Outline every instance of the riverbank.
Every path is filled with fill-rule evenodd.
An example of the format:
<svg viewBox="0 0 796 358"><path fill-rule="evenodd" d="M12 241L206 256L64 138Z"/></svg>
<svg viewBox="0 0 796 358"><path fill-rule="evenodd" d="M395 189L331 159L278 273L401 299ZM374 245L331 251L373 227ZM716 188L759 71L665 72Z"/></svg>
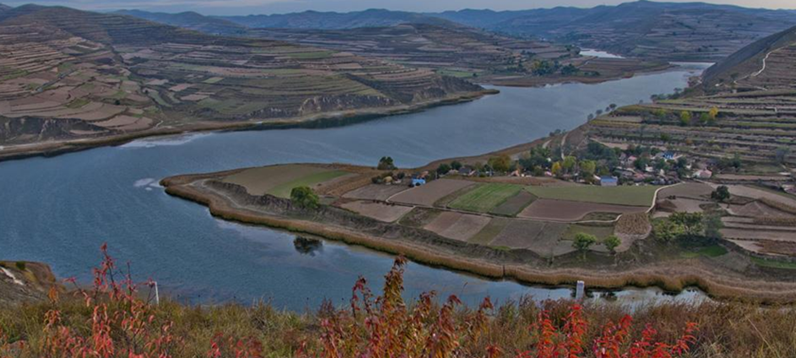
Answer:
<svg viewBox="0 0 796 358"><path fill-rule="evenodd" d="M222 182L218 179L238 172L234 170L218 173L174 176L161 181L168 194L207 206L213 216L226 220L287 230L292 232L315 235L392 254L400 254L420 263L474 274L495 280L512 280L523 283L549 285L572 285L579 280L584 280L590 288L617 289L627 287L657 287L669 291L680 291L688 287L698 287L712 297L725 300L742 299L766 304L789 303L796 302L796 282L781 273L749 268L743 273L731 268L730 262L741 263L749 259L740 251L732 251L718 261L702 257L687 259L672 255L652 240L637 241L631 249L614 257L605 254L589 252L589 260L581 261L579 254L570 254L554 257L543 257L527 249L496 248L447 238L425 230L374 220L339 208L323 206L318 212L308 212L292 206L289 200L268 196L250 195L243 186Z"/></svg>
<svg viewBox="0 0 796 358"><path fill-rule="evenodd" d="M390 116L402 115L419 112L437 107L464 103L476 100L485 96L498 94L499 90L491 89L484 89L476 92L470 92L415 104L386 108L375 108L350 111L322 113L293 118L272 119L267 121L250 120L245 122L223 123L202 122L179 127L162 127L146 131L116 135L98 138L43 142L14 145L0 145L0 161L16 160L42 156L49 157L100 147L122 145L138 139L191 133L212 132L283 129L298 128L320 128L342 126Z"/></svg>

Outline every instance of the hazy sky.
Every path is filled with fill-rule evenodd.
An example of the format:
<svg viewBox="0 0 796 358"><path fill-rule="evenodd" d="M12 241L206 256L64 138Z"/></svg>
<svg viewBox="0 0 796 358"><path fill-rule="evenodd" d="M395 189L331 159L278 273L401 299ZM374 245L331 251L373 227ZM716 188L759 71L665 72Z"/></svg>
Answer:
<svg viewBox="0 0 796 358"><path fill-rule="evenodd" d="M628 0L31 0L0 0L0 3L15 6L31 2L44 5L62 5L89 10L139 9L154 11L175 12L191 10L206 14L221 15L239 14L282 13L308 10L329 11L351 11L372 8L382 8L397 10L429 12L469 8L503 10L511 10L565 6L590 7L601 5L614 5ZM755 7L796 9L796 0L706 0L705 2ZM687 2L695 0L670 0L674 2Z"/></svg>

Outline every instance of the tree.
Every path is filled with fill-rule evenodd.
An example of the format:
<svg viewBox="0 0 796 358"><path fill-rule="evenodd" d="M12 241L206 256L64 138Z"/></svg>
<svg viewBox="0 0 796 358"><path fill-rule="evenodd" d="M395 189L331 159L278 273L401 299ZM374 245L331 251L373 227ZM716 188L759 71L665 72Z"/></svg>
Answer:
<svg viewBox="0 0 796 358"><path fill-rule="evenodd" d="M723 202L729 199L730 199L731 195L727 186L723 185L719 186L716 190L711 193L711 198L718 201Z"/></svg>
<svg viewBox="0 0 796 358"><path fill-rule="evenodd" d="M558 176L560 176L562 173L562 167L560 162L555 162L552 166L552 167L551 171L553 175Z"/></svg>
<svg viewBox="0 0 796 358"><path fill-rule="evenodd" d="M687 111L682 111L680 114L680 122L682 126L688 126L691 124L692 116L691 112Z"/></svg>
<svg viewBox="0 0 796 358"><path fill-rule="evenodd" d="M562 169L563 169L565 173L570 173L574 170L575 166L577 163L577 159L573 156L569 156L565 157L562 163Z"/></svg>
<svg viewBox="0 0 796 358"><path fill-rule="evenodd" d="M512 164L511 158L507 155L502 155L490 158L488 162L489 166L493 168L497 172L508 172Z"/></svg>
<svg viewBox="0 0 796 358"><path fill-rule="evenodd" d="M290 197L293 204L302 208L307 209L311 209L313 210L319 208L319 197L314 193L312 189L306 186L300 186L292 189Z"/></svg>
<svg viewBox="0 0 796 358"><path fill-rule="evenodd" d="M710 120L715 120L717 117L719 113L719 112L718 108L714 106L709 110L708 115Z"/></svg>
<svg viewBox="0 0 796 358"><path fill-rule="evenodd" d="M670 220L674 223L680 225L683 229L683 234L688 237L693 237L699 235L704 229L703 221L703 217L702 213L697 213L677 212L670 215Z"/></svg>
<svg viewBox="0 0 796 358"><path fill-rule="evenodd" d="M393 158L386 156L387 157L382 157L379 161L377 169L382 170L392 170L396 169L396 168L394 164Z"/></svg>
<svg viewBox="0 0 796 358"><path fill-rule="evenodd" d="M679 225L668 219L663 219L659 220L653 221L653 228L652 232L655 239L666 243L673 241L678 238L683 234L683 228Z"/></svg>
<svg viewBox="0 0 796 358"><path fill-rule="evenodd" d="M461 162L457 161L452 161L450 165L452 169L457 170L461 169L463 166Z"/></svg>
<svg viewBox="0 0 796 358"><path fill-rule="evenodd" d="M603 243L608 250L613 254L615 253L615 249L619 246L621 245L621 241L617 236L613 235L605 239Z"/></svg>
<svg viewBox="0 0 796 358"><path fill-rule="evenodd" d="M441 175L447 174L451 170L451 166L447 164L443 163L444 164L440 164L437 169L436 172Z"/></svg>
<svg viewBox="0 0 796 358"><path fill-rule="evenodd" d="M587 250L598 241L594 235L581 232L582 233L577 233L575 237L573 242L572 247L578 250L582 253L584 260L585 258L586 250Z"/></svg>
<svg viewBox="0 0 796 358"><path fill-rule="evenodd" d="M581 175L583 178L587 178L591 177L595 174L597 165L595 161L589 160L585 160L580 162Z"/></svg>
<svg viewBox="0 0 796 358"><path fill-rule="evenodd" d="M703 225L705 228L705 237L712 239L721 239L722 237L721 229L724 227L723 223L721 219L721 215L717 212L712 212L704 216Z"/></svg>

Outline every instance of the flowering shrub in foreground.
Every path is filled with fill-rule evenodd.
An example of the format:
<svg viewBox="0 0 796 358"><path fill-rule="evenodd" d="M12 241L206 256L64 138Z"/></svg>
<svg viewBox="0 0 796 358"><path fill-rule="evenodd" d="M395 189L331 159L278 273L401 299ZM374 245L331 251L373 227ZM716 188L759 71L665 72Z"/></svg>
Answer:
<svg viewBox="0 0 796 358"><path fill-rule="evenodd" d="M679 339L669 343L657 341L657 330L650 326L643 329L637 337L633 337L631 316L625 316L617 322L609 322L598 332L590 332L588 316L579 304L571 304L563 315L541 310L533 323L527 329L531 339L526 348L518 351L508 351L491 342L500 331L493 325L495 310L488 297L474 311L463 306L456 296L450 296L443 305L435 304L434 293L423 294L417 303L407 306L402 297L405 259L399 257L387 276L382 296L374 296L362 278L354 285L350 308L336 309L326 302L317 313L318 328L308 330L294 355L302 358L461 357L573 358L585 357L606 358L668 358L679 357L688 352L695 339L696 324L687 323ZM0 358L20 357L95 357L160 358L189 356L184 337L174 333L175 322L147 297L140 293L129 272L121 272L103 244L101 249L103 257L100 267L93 270L94 281L90 289L75 288L74 293L84 311L63 313L58 291L52 290L40 333L28 341L18 337L12 342L0 328ZM237 337L229 332L216 332L202 349L208 358L233 357L237 358L275 356L264 348L261 340L254 337ZM197 328L189 325L187 332Z"/></svg>

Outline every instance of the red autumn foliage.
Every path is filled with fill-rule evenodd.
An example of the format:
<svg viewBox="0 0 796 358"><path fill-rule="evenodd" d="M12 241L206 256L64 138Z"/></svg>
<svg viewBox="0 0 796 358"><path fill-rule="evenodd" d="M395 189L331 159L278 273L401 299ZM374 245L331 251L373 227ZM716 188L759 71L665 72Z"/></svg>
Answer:
<svg viewBox="0 0 796 358"><path fill-rule="evenodd" d="M696 324L688 323L680 337L670 344L657 340L658 332L648 325L634 339L631 316L625 316L615 323L610 322L590 336L588 315L580 304L572 304L566 313L553 314L543 310L529 329L533 340L527 349L517 352L508 352L490 343L489 328L494 308L488 297L474 310L466 309L456 296L451 296L441 305L435 304L434 292L421 295L418 302L407 306L403 299L403 276L406 260L400 256L387 276L381 297L370 291L364 278L359 279L352 290L350 309L336 309L327 304L319 311L320 332L311 332L294 356L300 357L335 358L428 357L435 358L485 356L489 358L512 356L519 358L675 358L686 354L695 342ZM101 249L103 257L100 267L93 270L93 286L89 289L76 288L74 292L88 313L86 322L72 322L58 310L59 296L57 291L50 291L50 308L44 316L44 330L40 347L36 347L37 356L49 358L86 357L169 358L182 352L186 342L173 334L174 323L162 317L155 318L158 312L150 297L143 297L138 291L139 285L134 283L128 269L126 273L119 270L104 244ZM253 337L241 339L219 331L208 343L207 358L257 358L267 356L260 341ZM0 358L10 358L27 348L21 340L12 344L0 328Z"/></svg>

